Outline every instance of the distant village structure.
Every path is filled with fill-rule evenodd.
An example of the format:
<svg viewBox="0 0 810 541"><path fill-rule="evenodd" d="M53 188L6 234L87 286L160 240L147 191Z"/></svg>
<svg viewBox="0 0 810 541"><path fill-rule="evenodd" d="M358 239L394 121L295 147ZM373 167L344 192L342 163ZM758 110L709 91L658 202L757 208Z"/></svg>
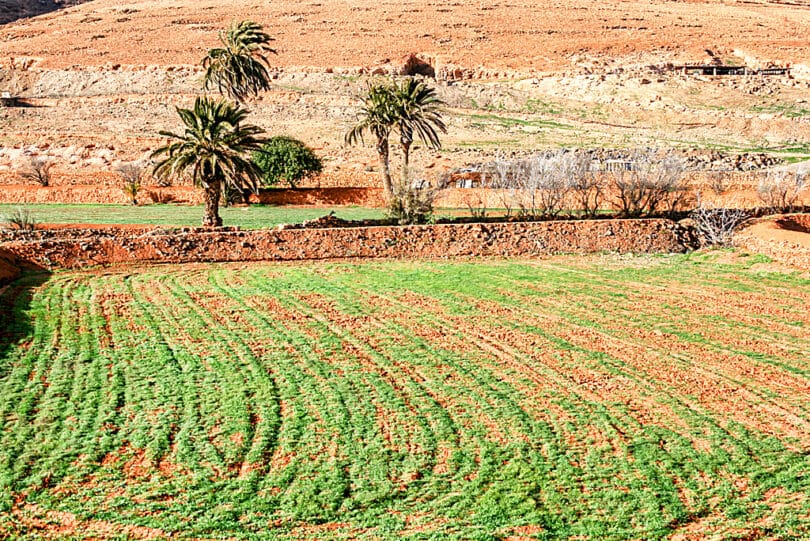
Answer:
<svg viewBox="0 0 810 541"><path fill-rule="evenodd" d="M716 76L726 76L730 75L745 76L753 75L776 76L784 76L790 74L790 68L782 67L772 67L761 69L756 69L745 66L712 65L682 65L673 67L673 71L680 72L684 75L693 74Z"/></svg>

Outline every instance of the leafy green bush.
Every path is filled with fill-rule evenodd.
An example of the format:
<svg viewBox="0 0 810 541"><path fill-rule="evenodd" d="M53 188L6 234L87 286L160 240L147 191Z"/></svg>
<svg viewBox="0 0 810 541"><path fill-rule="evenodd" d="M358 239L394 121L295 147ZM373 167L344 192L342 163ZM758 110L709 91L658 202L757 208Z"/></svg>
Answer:
<svg viewBox="0 0 810 541"><path fill-rule="evenodd" d="M294 189L300 181L318 174L322 171L322 163L319 157L307 146L299 140L285 136L277 136L270 139L260 150L253 153L253 160L262 172L263 183L268 186L276 185L281 181L288 183Z"/></svg>

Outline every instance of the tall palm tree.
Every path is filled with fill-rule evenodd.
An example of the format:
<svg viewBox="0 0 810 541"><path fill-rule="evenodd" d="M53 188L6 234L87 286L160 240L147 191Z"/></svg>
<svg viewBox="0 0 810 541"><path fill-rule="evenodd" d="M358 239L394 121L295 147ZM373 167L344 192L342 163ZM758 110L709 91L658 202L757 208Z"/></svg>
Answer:
<svg viewBox="0 0 810 541"><path fill-rule="evenodd" d="M381 168L382 179L386 197L390 199L393 194L393 188L390 171L390 156L389 137L397 121L397 99L389 84L381 83L377 84L369 84L366 95L362 98L363 103L358 116L358 121L345 135L346 144L354 144L364 141L364 135L368 132L376 138L376 148Z"/></svg>
<svg viewBox="0 0 810 541"><path fill-rule="evenodd" d="M252 21L242 21L232 24L226 33L218 33L223 47L210 49L201 63L205 69L204 88L207 91L215 88L221 93L240 103L244 103L245 99L250 96L257 96L259 92L270 88L268 68L269 63L265 54L277 52L268 45L274 39L264 32L262 26Z"/></svg>
<svg viewBox="0 0 810 541"><path fill-rule="evenodd" d="M445 103L437 97L435 89L428 87L424 82L409 78L391 88L395 95L397 107L396 126L400 136L400 143L403 153L403 176L407 174L411 146L415 135L425 144L436 150L442 148L438 132L446 133L447 129L441 117L439 107Z"/></svg>
<svg viewBox="0 0 810 541"><path fill-rule="evenodd" d="M152 157L166 156L155 165L154 174L160 178L167 178L188 170L195 184L204 187L205 207L202 226L222 226L222 221L219 215L219 203L224 184L230 185L239 189L249 189L256 192L262 173L250 158L251 152L259 150L266 141L260 137L264 130L256 126L241 124L249 111L225 99L216 100L205 96L196 99L193 109L175 108L186 128L182 135L162 130L160 134L175 140L153 152Z"/></svg>

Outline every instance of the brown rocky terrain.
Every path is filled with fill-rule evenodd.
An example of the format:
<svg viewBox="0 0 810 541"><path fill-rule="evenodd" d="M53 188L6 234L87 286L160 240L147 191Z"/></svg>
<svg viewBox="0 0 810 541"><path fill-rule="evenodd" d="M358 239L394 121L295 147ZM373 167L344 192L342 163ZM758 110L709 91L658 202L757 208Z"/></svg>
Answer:
<svg viewBox="0 0 810 541"><path fill-rule="evenodd" d="M500 76L514 72L567 70L580 65L615 65L634 55L668 60L695 61L706 57L706 49L719 53L739 49L764 60L792 63L807 61L808 2L696 0L678 2L630 0L596 3L585 0L525 2L449 3L423 0L385 1L360 0L349 3L328 0L316 2L221 0L144 0L138 1L96 0L3 28L4 56L31 57L43 68L65 68L73 66L138 65L195 65L208 47L216 45L216 31L234 19L250 18L264 25L277 40L278 56L273 60L283 68L343 69L395 62L406 53L417 52L431 58L435 68L452 65Z"/></svg>
<svg viewBox="0 0 810 541"><path fill-rule="evenodd" d="M30 156L43 155L55 161L55 183L97 184L101 178L116 180L112 172L119 163L146 158L160 143L159 130L178 128L175 106L188 106L200 90L200 59L231 20L249 17L262 23L275 39L274 88L252 104L253 120L274 134L287 134L304 140L325 158L326 172L318 182L325 186L376 186L376 157L371 147L345 147L342 136L355 118L358 97L369 78L378 75L430 70L447 109L448 132L440 153L417 148L413 163L426 177L512 153L564 146L590 148L672 147L740 153L765 151L794 161L810 154L810 136L807 129L810 52L804 38L810 28L810 2L626 1L595 5L591 2L443 3L415 0L400 2L275 2L152 0L125 3L97 0L0 25L0 90L24 98L16 107L0 107L0 183L18 183L15 172ZM756 67L791 66L790 76L686 76L669 68L679 63L721 63Z"/></svg>
<svg viewBox="0 0 810 541"><path fill-rule="evenodd" d="M0 288L14 280L20 275L20 271L16 257L4 250L0 249Z"/></svg>
<svg viewBox="0 0 810 541"><path fill-rule="evenodd" d="M669 219L651 220L599 220L428 225L399 227L387 226L332 228L282 228L246 231L228 228L212 229L186 228L166 230L160 228L114 227L84 229L74 228L3 234L2 249L11 257L16 257L25 264L50 269L66 268L77 269L93 266L143 262L158 263L175 263L209 261L291 261L354 258L435 258L478 256L506 256L513 257L562 253L595 253L609 251L623 253L670 253L686 251L692 242L688 231Z"/></svg>
<svg viewBox="0 0 810 541"><path fill-rule="evenodd" d="M5 24L19 19L33 17L82 3L88 0L0 0L0 24Z"/></svg>

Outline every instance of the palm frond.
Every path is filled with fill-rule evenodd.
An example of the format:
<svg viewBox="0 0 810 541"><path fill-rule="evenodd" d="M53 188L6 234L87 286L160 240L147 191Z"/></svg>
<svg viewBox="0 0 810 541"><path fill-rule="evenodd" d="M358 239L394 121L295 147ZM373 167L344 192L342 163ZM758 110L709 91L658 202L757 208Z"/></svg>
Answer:
<svg viewBox="0 0 810 541"><path fill-rule="evenodd" d="M265 131L256 125L243 124L248 111L238 105L223 99L217 100L207 97L198 97L191 109L177 108L178 114L186 128L183 136L167 131L160 134L174 140L153 152L152 157L163 157L155 166L154 173L159 177L170 177L189 170L195 184L207 186L212 182L222 182L240 188L256 189L258 176L257 167L246 157L251 152L260 148L265 141L261 136Z"/></svg>
<svg viewBox="0 0 810 541"><path fill-rule="evenodd" d="M202 63L205 69L204 88L210 90L216 88L218 92L242 103L248 96L256 96L260 92L270 88L269 63L266 54L277 52L268 45L274 39L264 32L262 26L252 21L242 21L237 23L233 23L226 33L220 33L220 40L223 46L209 50Z"/></svg>
<svg viewBox="0 0 810 541"><path fill-rule="evenodd" d="M358 114L358 122L346 132L344 139L347 144L364 143L364 133L369 133L376 138L378 144L388 138L397 121L396 98L391 86L386 84L370 84L363 98L363 104Z"/></svg>
<svg viewBox="0 0 810 541"><path fill-rule="evenodd" d="M432 148L437 149L441 148L439 133L447 133L447 128L442 119L440 109L444 103L436 94L435 89L428 87L424 82L410 78L395 86L393 90L396 100L397 118L396 127L404 144L413 141L414 134L424 143Z"/></svg>

